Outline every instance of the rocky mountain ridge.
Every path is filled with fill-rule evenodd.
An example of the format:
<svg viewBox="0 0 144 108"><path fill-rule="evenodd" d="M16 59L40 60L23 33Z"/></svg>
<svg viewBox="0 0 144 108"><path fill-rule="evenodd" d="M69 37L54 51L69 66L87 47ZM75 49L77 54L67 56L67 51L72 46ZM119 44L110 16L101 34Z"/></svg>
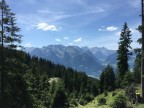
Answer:
<svg viewBox="0 0 144 108"><path fill-rule="evenodd" d="M48 45L50 46L45 46L41 48L25 48L25 51L29 53L30 55L34 55L51 61L57 64L61 64L67 67L70 67L74 69L79 71L83 71L86 72L87 75L91 75L97 77L99 76L101 72L107 64L109 64L116 68L116 64L117 60L116 61L117 54L116 50L111 50L107 49L104 47L98 48L100 47L95 47L91 48L85 47L72 46L54 45ZM135 59L135 55L132 55L130 58L129 63L132 68L134 60Z"/></svg>

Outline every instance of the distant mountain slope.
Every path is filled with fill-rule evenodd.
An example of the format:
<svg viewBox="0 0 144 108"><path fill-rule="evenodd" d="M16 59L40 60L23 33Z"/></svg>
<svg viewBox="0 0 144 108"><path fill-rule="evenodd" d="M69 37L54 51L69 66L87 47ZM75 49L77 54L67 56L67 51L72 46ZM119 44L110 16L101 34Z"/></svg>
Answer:
<svg viewBox="0 0 144 108"><path fill-rule="evenodd" d="M103 47L102 48L94 47L93 48L83 47L81 48L76 46L72 46L54 45L51 45L40 48L26 48L25 51L31 53L29 54L44 58L50 60L55 63L58 64L62 64L66 66L66 67L70 67L74 69L79 71L83 71L87 73L85 74L92 75L98 77L103 69L108 64L112 65L115 69L116 68L116 64L117 62L116 57L117 59L117 54L115 50L109 50ZM132 67L135 56L132 56L132 57L129 62Z"/></svg>
<svg viewBox="0 0 144 108"><path fill-rule="evenodd" d="M100 59L100 60L104 61L111 55L117 51L113 50L109 50L104 47L100 48L96 47L94 47L90 49L94 56Z"/></svg>
<svg viewBox="0 0 144 108"><path fill-rule="evenodd" d="M107 59L105 61L106 64L109 64L115 68L116 68L117 60L117 52L114 53L107 57ZM129 61L128 61L130 69L131 68L133 68L134 62L136 56L133 50L130 52L132 52L132 56L130 53L129 57Z"/></svg>
<svg viewBox="0 0 144 108"><path fill-rule="evenodd" d="M97 76L103 67L100 63L100 61L94 56L90 50L83 50L83 49L76 46L68 46L66 47L62 45L48 45L50 46L39 48L35 48L32 52L31 50L30 54L33 55L44 58L50 60L55 63L60 64L62 64L66 66L67 67L71 67L76 70L81 71L83 71L90 75L92 75Z"/></svg>

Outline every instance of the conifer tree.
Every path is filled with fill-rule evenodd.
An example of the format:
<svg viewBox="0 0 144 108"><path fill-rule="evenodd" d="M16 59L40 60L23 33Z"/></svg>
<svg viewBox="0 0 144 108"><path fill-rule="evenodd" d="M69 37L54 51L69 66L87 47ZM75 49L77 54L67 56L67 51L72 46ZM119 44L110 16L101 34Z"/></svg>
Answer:
<svg viewBox="0 0 144 108"><path fill-rule="evenodd" d="M5 0L2 0L0 3L0 10L1 14L0 17L1 17L0 21L1 31L0 29L1 37L1 41L3 42L4 46L12 49L15 49L19 46L16 44L21 43L21 37L23 37L19 34L18 33L20 30L20 28L16 26L16 20L15 15L12 11L11 13L11 10L7 4L6 4Z"/></svg>
<svg viewBox="0 0 144 108"><path fill-rule="evenodd" d="M68 107L68 103L67 98L65 91L63 82L58 82L60 83L56 85L56 88L54 92L51 104L51 108L64 108Z"/></svg>
<svg viewBox="0 0 144 108"><path fill-rule="evenodd" d="M132 41L131 38L131 32L127 25L127 23L124 23L124 25L120 35L120 40L118 49L117 54L118 52L117 61L117 86L120 87L121 87L121 84L124 78L125 73L127 72L129 68L128 61L131 47L130 45Z"/></svg>
<svg viewBox="0 0 144 108"><path fill-rule="evenodd" d="M101 93L105 91L108 91L116 89L115 88L115 75L113 69L110 65L107 65L107 66L103 71L100 76L100 80L99 85L100 91Z"/></svg>
<svg viewBox="0 0 144 108"><path fill-rule="evenodd" d="M134 77L133 75L134 79L134 82L138 84L140 84L141 80L141 50L137 48L138 49L135 49L136 56L134 64L134 70L133 68L134 71L134 75L133 73Z"/></svg>
<svg viewBox="0 0 144 108"><path fill-rule="evenodd" d="M141 80L141 52L142 54L141 48L136 48L135 51L136 56L134 66L134 79L135 83L136 83L140 84ZM142 34L142 26L140 25L137 30L141 33L139 34ZM142 43L142 38L140 38L136 41L141 45Z"/></svg>
<svg viewBox="0 0 144 108"><path fill-rule="evenodd" d="M20 28L17 27L15 21L16 21L15 16L15 14L11 12L11 10L7 4L6 4L5 0L1 0L0 3L0 52L1 56L0 71L0 99L1 99L0 102L2 103L0 103L3 107L4 108L5 96L6 98L5 93L6 83L8 79L7 80L8 76L7 77L8 73L8 70L6 70L6 60L8 63L10 59L8 59L8 56L7 58L4 51L5 51L4 47L5 48L15 49L20 46L16 45L21 42L21 35L20 35L16 33L20 31Z"/></svg>
<svg viewBox="0 0 144 108"><path fill-rule="evenodd" d="M136 48L135 51L136 56L134 66L134 79L135 83L136 83L140 84L141 80L141 52L142 54L141 48ZM137 30L141 33L139 34L142 34L142 26L140 25ZM142 43L142 38L140 38L136 41L141 45Z"/></svg>

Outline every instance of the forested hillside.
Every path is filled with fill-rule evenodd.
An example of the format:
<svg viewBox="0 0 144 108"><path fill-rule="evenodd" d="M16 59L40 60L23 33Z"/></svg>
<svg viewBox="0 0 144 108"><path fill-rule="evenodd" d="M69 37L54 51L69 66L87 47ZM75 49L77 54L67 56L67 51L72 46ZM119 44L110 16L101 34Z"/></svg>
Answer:
<svg viewBox="0 0 144 108"><path fill-rule="evenodd" d="M78 99L81 105L83 105L92 100L95 96L99 94L98 89L98 80L87 76L85 73L75 71L70 68L65 68L64 66L60 65L53 64L52 62L39 58L35 57L31 57L31 56L23 52L17 51L15 50L5 49L5 58L6 56L5 65L5 75L4 86L5 98L2 102L2 108L9 108L13 106L13 107L20 108L25 106L26 108L30 108L34 107L39 108L46 107L48 108L65 107L77 105Z"/></svg>
<svg viewBox="0 0 144 108"><path fill-rule="evenodd" d="M127 6L123 5L118 5L123 1L107 1L112 5L103 4L101 0L91 2L89 1L85 2L81 0L75 0L76 4L70 0L71 3L58 1L51 5L51 0L45 0L41 2L37 0L27 1L22 1L17 4L18 0L14 4L9 0L1 0L0 3L0 72L0 108L69 108L82 107L89 103L88 105L101 108L104 106L114 108L132 108L136 106L140 103L144 104L144 79L143 75L144 67L144 60L143 56L144 50L144 27L143 29L144 21L143 16L142 18L143 24L139 26L137 30L142 34L142 38L138 39L139 44L142 45L142 49L135 49L136 58L135 61L130 59L132 56L132 44L133 40L132 29L127 26L129 25L125 22L119 34L119 27L115 26L101 26L110 24L110 20L107 21L102 18L108 19L106 12L110 6L114 6L113 3L117 3L116 8L112 8L111 10L120 9L115 13L116 19L118 18L127 17L122 13L118 12L121 16L116 15L118 11L122 11ZM20 33L20 29L17 25L15 15L5 1L15 6L12 7L20 6L20 9L15 8L16 10L24 12L22 16L19 13L19 23L25 30L26 24L28 28L25 32L26 34L36 36L31 38L26 37L25 40L29 41L30 38L32 41L36 39L38 41L32 42L37 45L42 38L41 43L37 46L44 45L48 42L54 41L70 45L76 44L80 47L82 42L88 45L99 45L103 44L110 47L115 45L114 41L118 45L116 54L103 48L98 52L97 47L90 50L86 47L80 48L76 46L75 47L69 46L67 48L63 46L57 46L56 51L53 45L48 47L50 48L43 47L44 53L38 48L34 49L33 56L22 51L23 46L21 46L22 36ZM103 66L107 66L101 72L99 79L91 77L82 72L84 70L91 71L94 76L97 69L98 73ZM47 60L48 55L54 59L60 61L55 64L51 61ZM40 10L39 8L44 9L43 5L52 7L54 10L52 11L48 9L44 10ZM66 37L58 38L53 36L64 35L68 35L69 33L70 37ZM90 33L95 33L97 27L99 37L95 39L95 35ZM102 59L99 60L94 57L97 52ZM119 42L112 38L117 35L119 35ZM59 25L47 24L50 22L56 24L62 24L65 28L65 29ZM51 18L45 19L47 14L52 15ZM53 37L42 37L48 33ZM109 11L109 15L114 15L114 11ZM37 12L36 17L30 17L34 15L33 12ZM134 18L135 13L132 18L130 15L126 20ZM142 8L144 8L144 0L142 0ZM72 6L70 11L63 11L68 9ZM84 37L77 37L80 33ZM32 7L39 9L37 10L32 10ZM96 39L99 44L94 44ZM129 63L134 61L134 66ZM94 20L100 23L94 24ZM103 32L106 36L104 36L99 32ZM31 47L31 43L25 44ZM68 66L74 65L73 69ZM131 4L125 3L132 6L135 2ZM62 12L58 11L63 7ZM114 58L116 60L110 60L110 58ZM76 71L76 67L81 71ZM63 20L67 22L58 22ZM97 62L106 62L101 64ZM63 57L64 61L60 62ZM23 10L26 5L28 7ZM28 13L32 13L29 17ZM34 22L28 21L32 19ZM117 25L121 25L120 21ZM106 42L110 42L110 46ZM113 19L111 24L114 24ZM100 14L101 17L97 19ZM94 5L98 3L100 5ZM105 6L102 9L101 6ZM94 17L90 16L94 14ZM40 19L34 19L38 17ZM95 27L92 30L91 27ZM92 35L92 38L88 37ZM35 53L38 53L37 57ZM130 68L133 66L133 70ZM124 12L127 13L132 13L130 12ZM90 70L86 69L89 67ZM42 54L43 56L38 56ZM101 20L101 23L98 21ZM98 8L91 8L96 7Z"/></svg>

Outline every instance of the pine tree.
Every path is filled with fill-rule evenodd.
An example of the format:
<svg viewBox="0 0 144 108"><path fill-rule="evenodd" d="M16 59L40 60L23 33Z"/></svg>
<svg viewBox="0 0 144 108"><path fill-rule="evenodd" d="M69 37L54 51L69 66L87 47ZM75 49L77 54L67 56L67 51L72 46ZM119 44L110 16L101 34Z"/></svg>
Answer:
<svg viewBox="0 0 144 108"><path fill-rule="evenodd" d="M15 49L20 46L16 45L20 43L21 43L21 37L23 37L19 34L18 33L20 30L20 28L16 26L16 21L15 14L11 12L11 10L7 4L6 4L5 0L2 0L0 3L0 9L1 15L0 24L1 28L0 32L2 37L1 36L1 40L4 44L4 46L12 49Z"/></svg>
<svg viewBox="0 0 144 108"><path fill-rule="evenodd" d="M1 98L0 103L1 101L0 105L2 105L3 107L4 108L5 98L6 100L5 96L6 97L5 95L6 91L5 93L7 86L6 88L6 83L8 79L7 80L8 76L7 76L8 74L8 70L6 70L7 68L5 64L7 63L5 62L11 61L7 56L6 58L5 51L6 51L5 48L15 49L19 46L16 44L21 42L21 35L20 35L16 33L20 31L20 28L17 27L15 21L16 21L15 16L15 14L11 12L11 10L7 4L6 4L5 0L1 0L0 3L0 42L1 40L0 49L1 58L0 71L1 69L0 77L1 81L0 82L0 100Z"/></svg>
<svg viewBox="0 0 144 108"><path fill-rule="evenodd" d="M140 84L141 80L141 48L136 48L135 50L136 56L134 66L134 77L135 79L134 78L135 83L136 83ZM139 26L137 30L141 33L142 33L142 26ZM140 38L136 41L141 45L142 43L142 38Z"/></svg>
<svg viewBox="0 0 144 108"><path fill-rule="evenodd" d="M134 81L135 83L140 84L141 80L141 50L139 49L135 49L136 56L134 64L134 70L133 68L134 72L133 74L134 76Z"/></svg>
<svg viewBox="0 0 144 108"><path fill-rule="evenodd" d="M124 87L129 86L131 85L134 80L133 75L133 73L129 71L127 71L124 76L124 79L122 83Z"/></svg>
<svg viewBox="0 0 144 108"><path fill-rule="evenodd" d="M106 91L110 90L108 91L113 90L115 89L115 75L113 69L110 65L107 65L107 66L103 71L100 76L100 80L99 84L100 90L101 93L105 91Z"/></svg>
<svg viewBox="0 0 144 108"><path fill-rule="evenodd" d="M120 87L121 87L121 83L124 78L125 73L127 72L129 67L128 63L129 55L131 47L130 45L132 41L131 38L131 31L129 29L126 22L125 24L124 22L124 25L120 35L120 39L119 46L117 53L118 53L117 60L118 61L117 64L117 86Z"/></svg>
<svg viewBox="0 0 144 108"><path fill-rule="evenodd" d="M56 88L54 92L51 104L51 108L67 108L68 107L68 103L67 98L64 87L64 84L62 82L58 82L60 83L56 85Z"/></svg>
<svg viewBox="0 0 144 108"><path fill-rule="evenodd" d="M100 76L99 89L100 87L100 93L103 93L104 91L104 86L105 74L103 71Z"/></svg>

